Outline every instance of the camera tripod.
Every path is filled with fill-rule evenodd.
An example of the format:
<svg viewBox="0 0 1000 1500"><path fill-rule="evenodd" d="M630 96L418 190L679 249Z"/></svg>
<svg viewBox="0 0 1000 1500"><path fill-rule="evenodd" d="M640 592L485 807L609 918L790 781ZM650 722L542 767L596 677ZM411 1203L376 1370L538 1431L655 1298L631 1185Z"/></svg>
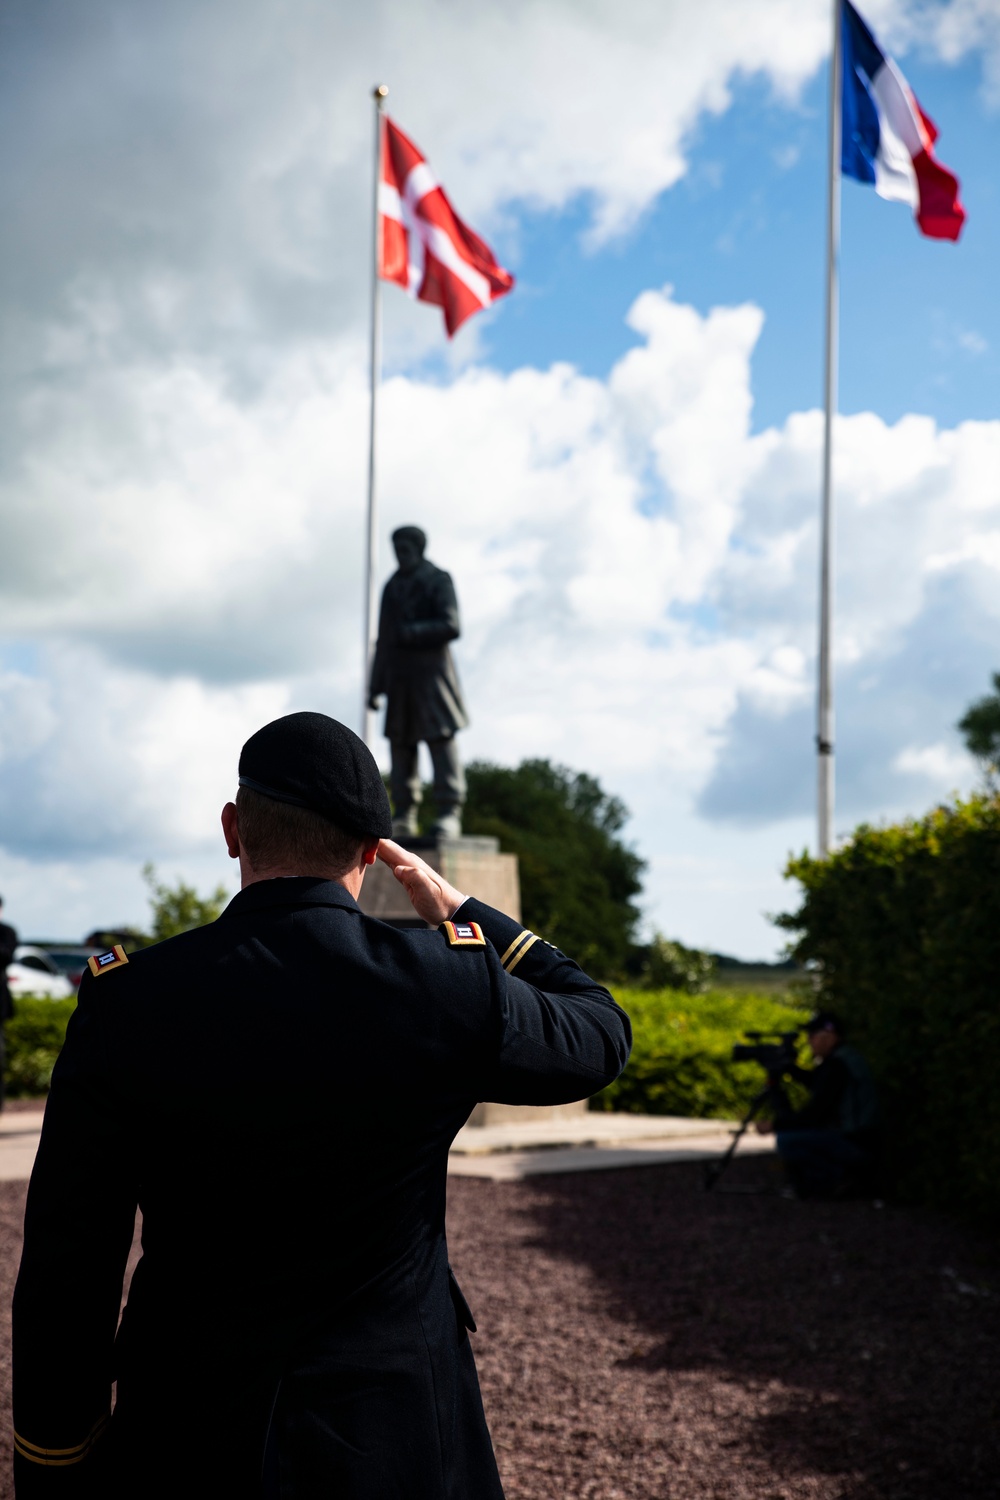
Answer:
<svg viewBox="0 0 1000 1500"><path fill-rule="evenodd" d="M770 1101L784 1102L781 1073L768 1074L766 1085L755 1095L726 1152L718 1161L707 1163L704 1170L704 1186L706 1191L712 1191L728 1168L734 1156L740 1141L764 1104ZM723 1191L754 1193L766 1191L758 1188L730 1188Z"/></svg>

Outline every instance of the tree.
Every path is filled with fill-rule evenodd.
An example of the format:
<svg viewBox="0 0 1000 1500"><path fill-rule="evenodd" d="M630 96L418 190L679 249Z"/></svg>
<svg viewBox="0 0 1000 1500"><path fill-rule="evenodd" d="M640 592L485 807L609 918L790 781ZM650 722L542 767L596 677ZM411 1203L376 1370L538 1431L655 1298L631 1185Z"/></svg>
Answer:
<svg viewBox="0 0 1000 1500"><path fill-rule="evenodd" d="M205 897L199 896L195 888L178 878L176 885L172 887L158 881L153 863L146 863L141 874L149 887L152 918L150 941L157 942L212 922L218 918L229 899L229 894L224 885L219 884L211 894Z"/></svg>
<svg viewBox="0 0 1000 1500"><path fill-rule="evenodd" d="M462 824L466 834L498 836L503 849L518 854L524 922L554 944L568 952L587 970L606 979L624 974L640 912L632 900L640 891L644 861L618 837L629 815L622 801L605 793L596 779L538 758L511 769L480 760L467 767L468 797Z"/></svg>
<svg viewBox="0 0 1000 1500"><path fill-rule="evenodd" d="M629 977L641 987L655 990L667 988L697 994L706 993L716 980L717 963L713 956L700 950L691 949L656 932L648 944L633 949L628 966Z"/></svg>
<svg viewBox="0 0 1000 1500"><path fill-rule="evenodd" d="M1000 785L1000 673L993 673L992 678L994 691L975 701L969 708L957 726L964 736L967 748L980 764L987 789L993 793Z"/></svg>

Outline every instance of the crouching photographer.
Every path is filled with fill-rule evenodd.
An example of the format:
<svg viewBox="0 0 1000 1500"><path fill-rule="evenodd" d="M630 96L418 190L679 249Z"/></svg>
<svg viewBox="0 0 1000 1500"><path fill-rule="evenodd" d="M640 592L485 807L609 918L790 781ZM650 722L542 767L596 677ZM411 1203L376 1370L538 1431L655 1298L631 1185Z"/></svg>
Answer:
<svg viewBox="0 0 1000 1500"><path fill-rule="evenodd" d="M770 1091L774 1119L757 1121L758 1133L776 1133L776 1144L792 1188L799 1197L839 1196L869 1188L874 1181L878 1147L878 1106L874 1081L867 1063L859 1051L844 1041L844 1025L834 1013L821 1011L806 1024L806 1036L817 1065L808 1070L792 1065L784 1072L807 1088L811 1097L803 1107L793 1111L781 1085Z"/></svg>

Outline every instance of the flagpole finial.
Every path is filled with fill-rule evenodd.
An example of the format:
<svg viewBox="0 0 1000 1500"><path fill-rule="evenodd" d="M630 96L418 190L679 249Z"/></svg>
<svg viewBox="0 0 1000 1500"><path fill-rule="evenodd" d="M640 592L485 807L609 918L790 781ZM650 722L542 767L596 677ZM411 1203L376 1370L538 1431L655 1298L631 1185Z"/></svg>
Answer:
<svg viewBox="0 0 1000 1500"><path fill-rule="evenodd" d="M373 96L377 102L380 102L388 96L389 91L388 86L384 84L379 84L373 91Z"/></svg>

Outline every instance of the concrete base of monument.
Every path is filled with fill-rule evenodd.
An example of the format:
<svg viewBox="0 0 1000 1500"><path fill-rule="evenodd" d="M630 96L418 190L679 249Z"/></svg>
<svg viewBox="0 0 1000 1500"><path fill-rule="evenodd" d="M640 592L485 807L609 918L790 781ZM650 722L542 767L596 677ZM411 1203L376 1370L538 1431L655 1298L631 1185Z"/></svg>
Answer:
<svg viewBox="0 0 1000 1500"><path fill-rule="evenodd" d="M455 838L416 837L396 840L415 853L464 894L472 896L520 921L521 911L517 855L500 852L498 839L491 837L462 836ZM367 914L396 926L421 927L426 925L416 917L405 891L387 865L377 862L366 873L359 900L360 908Z"/></svg>
<svg viewBox="0 0 1000 1500"><path fill-rule="evenodd" d="M481 1177L499 1181L516 1180L538 1175L659 1165L680 1162L720 1160L737 1128L736 1122L587 1111L578 1117L544 1122L510 1122L476 1126L470 1121L459 1133L450 1150L448 1171L451 1175ZM746 1133L740 1143L737 1156L775 1156L774 1137Z"/></svg>
<svg viewBox="0 0 1000 1500"><path fill-rule="evenodd" d="M528 1125L575 1120L588 1114L588 1100L556 1105L516 1105L488 1102L482 1102L477 1105L469 1119L465 1128L491 1127L509 1125Z"/></svg>

